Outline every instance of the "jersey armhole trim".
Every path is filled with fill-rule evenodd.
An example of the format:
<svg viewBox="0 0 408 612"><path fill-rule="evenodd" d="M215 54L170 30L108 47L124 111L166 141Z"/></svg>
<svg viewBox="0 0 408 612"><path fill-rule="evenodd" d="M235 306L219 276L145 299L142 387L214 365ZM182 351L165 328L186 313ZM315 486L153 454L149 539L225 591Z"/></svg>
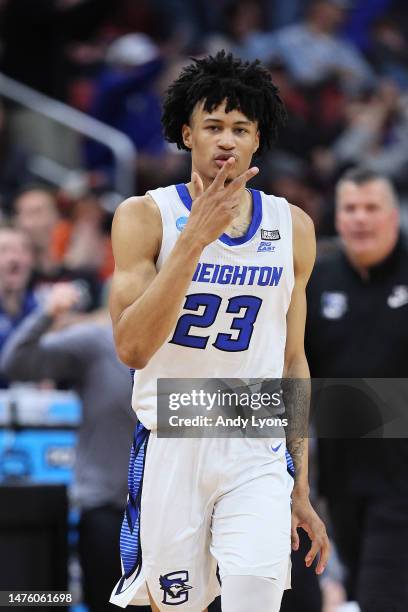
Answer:
<svg viewBox="0 0 408 612"><path fill-rule="evenodd" d="M161 266L163 262L163 247L165 239L165 225L166 227L165 221L164 214L159 202L154 196L152 191L147 191L146 193L154 202L160 214L162 226L162 235L159 252L158 252L155 264L156 264L156 268L159 264Z"/></svg>

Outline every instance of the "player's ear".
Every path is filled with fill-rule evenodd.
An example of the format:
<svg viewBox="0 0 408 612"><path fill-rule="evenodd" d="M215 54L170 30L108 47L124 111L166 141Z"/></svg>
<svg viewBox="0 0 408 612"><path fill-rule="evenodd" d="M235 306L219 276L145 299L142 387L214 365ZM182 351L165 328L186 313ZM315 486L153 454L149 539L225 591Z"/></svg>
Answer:
<svg viewBox="0 0 408 612"><path fill-rule="evenodd" d="M260 143L260 134L259 130L257 130L255 139L255 143L253 151L253 153L254 155L257 151L259 147Z"/></svg>
<svg viewBox="0 0 408 612"><path fill-rule="evenodd" d="M183 142L186 147L190 149L192 148L192 132L191 127L187 124L183 124L182 129L182 136Z"/></svg>

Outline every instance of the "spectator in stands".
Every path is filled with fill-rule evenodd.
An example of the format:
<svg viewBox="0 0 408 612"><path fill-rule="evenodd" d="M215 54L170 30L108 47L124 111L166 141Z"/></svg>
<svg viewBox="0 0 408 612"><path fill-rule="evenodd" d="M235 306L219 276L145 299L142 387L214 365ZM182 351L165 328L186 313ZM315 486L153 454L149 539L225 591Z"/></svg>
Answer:
<svg viewBox="0 0 408 612"><path fill-rule="evenodd" d="M406 91L408 88L408 43L401 26L397 20L386 16L376 21L372 29L372 38L369 58L374 66L378 73L393 80L398 84L400 88Z"/></svg>
<svg viewBox="0 0 408 612"><path fill-rule="evenodd" d="M61 230L66 233L66 223L60 221L55 193L44 186L36 185L29 185L20 191L13 204L16 225L27 233L32 245L34 256L33 274L31 280L31 286L35 289L38 296L47 291L53 283L62 281L75 280L81 285L83 293L87 295L87 309L91 310L99 305L100 283L94 268L85 261L81 260L82 266L77 265L71 266L67 265L56 248L57 238Z"/></svg>
<svg viewBox="0 0 408 612"><path fill-rule="evenodd" d="M336 225L343 247L324 257L316 264L308 286L308 312L306 330L306 351L312 376L328 378L395 378L408 376L408 250L404 238L400 235L398 202L393 186L384 175L356 168L346 173L338 183L336 195ZM406 579L408 568L408 483L406 476L408 457L408 439L350 439L372 430L376 415L364 394L337 386L327 405L327 422L331 427L331 439L320 440L320 490L327 500L336 545L347 571L346 584L349 599L357 601L364 612L404 611L408 609L408 585Z"/></svg>
<svg viewBox="0 0 408 612"><path fill-rule="evenodd" d="M111 215L103 208L101 199L96 192L87 191L72 201L72 212L70 222L65 224L64 236L60 235L62 239L58 245L59 256L65 267L70 270L82 270L86 269L95 273L101 282L112 274L114 265L110 238L110 231Z"/></svg>
<svg viewBox="0 0 408 612"><path fill-rule="evenodd" d="M13 332L20 324L37 306L37 300L33 293L28 287L33 261L29 240L23 231L12 226L1 225L0 230L0 350ZM8 386L5 378L0 376L0 387Z"/></svg>
<svg viewBox="0 0 408 612"><path fill-rule="evenodd" d="M297 83L310 86L334 77L338 78L344 89L348 91L359 91L373 84L374 78L373 73L369 65L357 49L338 35L339 29L345 20L345 12L350 4L348 0L312 0L304 21L284 28L274 33L255 38L249 42L250 58L258 57L263 61L267 62L277 58L285 63L290 73Z"/></svg>
<svg viewBox="0 0 408 612"><path fill-rule="evenodd" d="M59 217L58 213L55 193L43 185L32 184L20 190L14 201L14 219L16 226L26 233L30 240L33 252L35 269L39 272L48 273L56 264L55 258L52 251L53 240L53 236Z"/></svg>
<svg viewBox="0 0 408 612"><path fill-rule="evenodd" d="M154 91L154 83L163 68L163 61L156 46L145 34L129 34L114 41L107 51L107 64L100 74L95 84L94 100L89 112L96 118L126 133L141 152L151 155L159 155L164 152L165 143L160 124L161 106L160 99ZM87 144L87 158L90 166L102 168L111 164L109 150L92 141Z"/></svg>
<svg viewBox="0 0 408 612"><path fill-rule="evenodd" d="M366 98L350 99L345 108L345 125L341 134L337 137L329 148L315 151L314 164L317 172L322 176L334 177L337 170L358 163L373 171L385 174L400 187L406 188L408 184L407 172L408 166L408 149L406 145L408 134L408 105L401 96L396 84L389 82L382 82L380 87L371 95Z"/></svg>
<svg viewBox="0 0 408 612"><path fill-rule="evenodd" d="M214 54L222 48L236 56L246 58L250 51L247 46L258 33L262 31L264 22L261 2L258 0L231 0L223 6L222 14L221 33L217 34L211 34L205 38L205 47L208 54Z"/></svg>
<svg viewBox="0 0 408 612"><path fill-rule="evenodd" d="M159 80L163 74L165 63L157 47L148 36L138 33L124 35L112 43L107 52L107 65L96 80L93 104L89 112L96 118L127 134L138 150L137 169L139 190L143 193L145 182L158 186L167 182L176 182L172 179L184 165L184 156L171 151L164 139L161 124L161 98L159 90ZM109 149L93 141L87 141L86 146L87 167L104 174L108 185L111 180L113 162Z"/></svg>
<svg viewBox="0 0 408 612"><path fill-rule="evenodd" d="M83 417L79 432L72 497L81 510L79 551L83 571L85 600L91 612L101 612L115 607L108 604L112 584L120 568L119 535L127 493L126 471L135 419L130 407L131 381L128 369L117 360L108 313L92 318L91 314L83 322L59 329L52 329L61 325L65 315L78 306L81 296L74 284L62 283L53 286L43 307L36 309L10 338L2 356L1 369L14 381L41 381L44 377L68 383L77 391L82 401Z"/></svg>

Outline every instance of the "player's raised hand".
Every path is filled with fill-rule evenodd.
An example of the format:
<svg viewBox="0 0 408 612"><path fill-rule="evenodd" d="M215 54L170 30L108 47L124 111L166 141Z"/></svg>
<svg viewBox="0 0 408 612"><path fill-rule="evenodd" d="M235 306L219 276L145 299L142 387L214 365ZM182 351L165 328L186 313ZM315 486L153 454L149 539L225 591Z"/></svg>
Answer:
<svg viewBox="0 0 408 612"><path fill-rule="evenodd" d="M195 200L199 197L204 193L204 188L203 183L201 178L197 172L193 172L192 176L192 180L195 192Z"/></svg>
<svg viewBox="0 0 408 612"><path fill-rule="evenodd" d="M249 180L259 172L258 167L253 167L247 170L226 185L228 174L237 162L232 155L223 165L218 172L214 180L208 188L204 190L203 183L198 174L194 172L192 177L195 193L195 197L188 222L185 228L185 232L194 232L196 238L205 246L217 239L225 230L239 213L239 206L242 195L242 189Z"/></svg>

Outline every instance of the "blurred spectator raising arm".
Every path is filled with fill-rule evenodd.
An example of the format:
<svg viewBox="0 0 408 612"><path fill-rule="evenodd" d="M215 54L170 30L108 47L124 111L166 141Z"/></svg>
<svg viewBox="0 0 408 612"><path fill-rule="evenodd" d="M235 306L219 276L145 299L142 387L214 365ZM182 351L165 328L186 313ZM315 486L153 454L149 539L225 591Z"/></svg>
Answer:
<svg viewBox="0 0 408 612"><path fill-rule="evenodd" d="M86 315L83 322L68 326L63 321L81 297L73 283L60 283L52 288L43 307L33 312L9 340L1 359L1 367L13 380L38 381L45 377L69 382L78 393L82 402L83 418L79 431L72 497L81 509L79 550L83 573L85 600L91 612L102 612L112 608L108 603L112 581L120 570L119 547L119 534L127 492L127 462L135 420L130 408L131 388L129 370L117 360L109 317L106 311L98 322L93 315Z"/></svg>

